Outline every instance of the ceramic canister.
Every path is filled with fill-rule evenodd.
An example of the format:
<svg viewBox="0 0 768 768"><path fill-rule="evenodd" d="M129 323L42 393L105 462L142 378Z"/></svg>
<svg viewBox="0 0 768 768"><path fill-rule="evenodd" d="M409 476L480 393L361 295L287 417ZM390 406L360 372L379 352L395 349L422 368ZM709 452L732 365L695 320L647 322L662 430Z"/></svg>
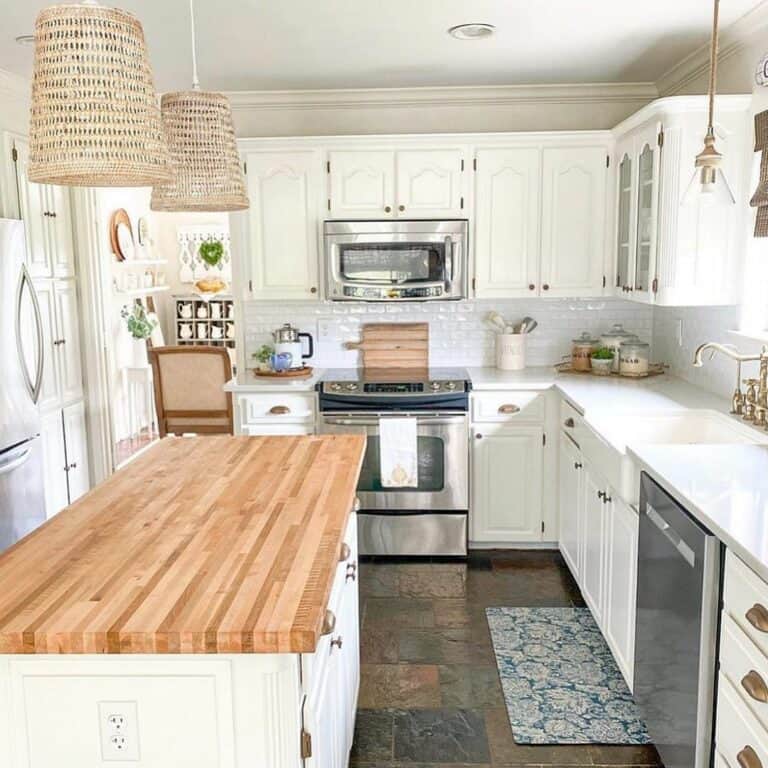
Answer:
<svg viewBox="0 0 768 768"><path fill-rule="evenodd" d="M512 334L500 333L496 335L496 367L503 370L520 370L525 368L526 362L526 334Z"/></svg>
<svg viewBox="0 0 768 768"><path fill-rule="evenodd" d="M598 344L598 340L591 337L589 333L584 332L577 338L573 339L572 343L571 362L573 371L591 371L591 357L592 353Z"/></svg>
<svg viewBox="0 0 768 768"><path fill-rule="evenodd" d="M612 371L618 374L620 367L620 348L622 343L638 340L638 337L634 334L625 330L621 323L617 323L612 326L610 330L602 335L600 339L600 346L613 350L614 356L612 363Z"/></svg>

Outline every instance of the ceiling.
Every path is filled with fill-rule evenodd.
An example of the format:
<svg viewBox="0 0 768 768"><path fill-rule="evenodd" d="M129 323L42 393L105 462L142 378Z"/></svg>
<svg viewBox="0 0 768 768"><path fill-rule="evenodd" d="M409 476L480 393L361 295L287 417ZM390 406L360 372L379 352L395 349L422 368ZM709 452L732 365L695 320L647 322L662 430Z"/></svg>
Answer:
<svg viewBox="0 0 768 768"><path fill-rule="evenodd" d="M654 82L675 64L709 40L712 6L704 0L524 0L270 0L195 0L201 86L225 90L249 90L524 84ZM145 28L158 91L187 88L191 80L188 0L112 0L138 15ZM0 48L0 68L24 75L31 74L32 48L14 43L15 36L33 32L35 14L51 0L0 0L3 21ZM445 34L448 27L466 22L487 22L497 26L497 34L488 40L458 41ZM760 3L755 0L726 0L721 7L721 25L729 25Z"/></svg>

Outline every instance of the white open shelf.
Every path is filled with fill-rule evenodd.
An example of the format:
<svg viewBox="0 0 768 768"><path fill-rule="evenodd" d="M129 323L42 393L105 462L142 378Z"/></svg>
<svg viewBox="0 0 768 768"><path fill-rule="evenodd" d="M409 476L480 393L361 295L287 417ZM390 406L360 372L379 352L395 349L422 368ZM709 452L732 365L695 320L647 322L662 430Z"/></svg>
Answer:
<svg viewBox="0 0 768 768"><path fill-rule="evenodd" d="M163 286L158 286L139 288L123 291L115 291L115 294L120 297L131 298L153 295L169 291L171 286L165 285Z"/></svg>

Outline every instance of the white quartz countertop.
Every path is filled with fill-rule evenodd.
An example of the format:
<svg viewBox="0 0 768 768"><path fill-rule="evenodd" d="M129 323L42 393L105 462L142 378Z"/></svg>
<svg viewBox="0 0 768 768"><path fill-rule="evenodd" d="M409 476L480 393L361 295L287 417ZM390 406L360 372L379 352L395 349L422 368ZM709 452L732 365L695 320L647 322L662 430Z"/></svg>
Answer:
<svg viewBox="0 0 768 768"><path fill-rule="evenodd" d="M689 512L764 579L768 582L768 446L749 445L644 445L627 448L629 455Z"/></svg>
<svg viewBox="0 0 768 768"><path fill-rule="evenodd" d="M315 368L310 376L305 378L291 378L261 377L255 375L251 369L239 373L224 386L225 391L237 393L282 392L293 391L304 392L313 391L325 369Z"/></svg>

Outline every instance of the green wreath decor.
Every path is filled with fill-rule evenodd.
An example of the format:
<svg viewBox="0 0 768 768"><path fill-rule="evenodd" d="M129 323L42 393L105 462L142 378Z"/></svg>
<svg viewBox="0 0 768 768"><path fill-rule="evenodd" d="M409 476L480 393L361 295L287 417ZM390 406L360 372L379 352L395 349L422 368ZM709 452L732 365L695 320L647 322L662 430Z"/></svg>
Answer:
<svg viewBox="0 0 768 768"><path fill-rule="evenodd" d="M222 242L217 240L203 242L199 248L199 257L210 267L217 267L223 258L224 250Z"/></svg>

